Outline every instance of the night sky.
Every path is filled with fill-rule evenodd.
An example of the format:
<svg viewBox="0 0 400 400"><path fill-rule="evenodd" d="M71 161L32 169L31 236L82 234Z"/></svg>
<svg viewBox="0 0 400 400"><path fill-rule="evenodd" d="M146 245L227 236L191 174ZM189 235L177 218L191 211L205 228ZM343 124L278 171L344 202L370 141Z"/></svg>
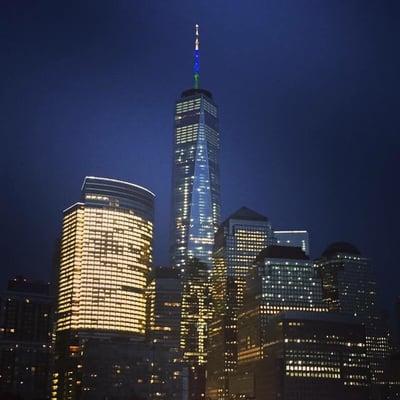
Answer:
<svg viewBox="0 0 400 400"><path fill-rule="evenodd" d="M156 193L155 263L168 264L167 248L169 227L174 103L182 91L192 86L193 26L199 22L201 39L201 86L212 91L220 110L222 207L223 218L244 205L268 216L275 228L306 228L311 232L311 253L316 258L332 240L352 241L365 255L372 257L385 307L390 308L396 295L400 295L399 248L400 94L400 1L335 0L213 1L10 1L0 4L1 80L0 102L1 153L1 282L17 272L34 278L49 279L56 239L60 232L63 209L79 199L81 183L87 174L127 180L147 187Z"/></svg>

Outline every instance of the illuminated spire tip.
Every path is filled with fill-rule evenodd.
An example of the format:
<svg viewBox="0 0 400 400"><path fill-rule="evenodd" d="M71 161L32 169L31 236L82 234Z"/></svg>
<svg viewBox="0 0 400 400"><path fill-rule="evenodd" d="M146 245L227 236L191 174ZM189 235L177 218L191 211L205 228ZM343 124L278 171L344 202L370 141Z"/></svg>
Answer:
<svg viewBox="0 0 400 400"><path fill-rule="evenodd" d="M199 49L200 42L199 37L199 26L197 23L195 26L195 40L194 61L194 88L197 89L199 88L199 79L200 68Z"/></svg>

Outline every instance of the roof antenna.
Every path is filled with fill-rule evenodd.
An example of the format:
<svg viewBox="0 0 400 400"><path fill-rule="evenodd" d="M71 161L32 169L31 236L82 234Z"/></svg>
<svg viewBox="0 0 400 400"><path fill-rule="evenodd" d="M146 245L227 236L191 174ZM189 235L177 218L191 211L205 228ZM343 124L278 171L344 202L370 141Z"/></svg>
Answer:
<svg viewBox="0 0 400 400"><path fill-rule="evenodd" d="M199 38L199 26L197 23L195 26L195 42L194 61L194 65L193 69L194 75L194 87L195 89L199 89L200 68L199 46L200 43Z"/></svg>

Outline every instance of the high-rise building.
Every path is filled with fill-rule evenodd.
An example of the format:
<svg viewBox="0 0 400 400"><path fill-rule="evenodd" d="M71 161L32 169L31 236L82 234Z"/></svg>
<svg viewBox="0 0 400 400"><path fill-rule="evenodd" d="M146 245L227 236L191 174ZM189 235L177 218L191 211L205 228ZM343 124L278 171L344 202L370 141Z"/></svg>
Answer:
<svg viewBox="0 0 400 400"><path fill-rule="evenodd" d="M218 108L213 100L211 92L200 87L199 80L199 39L198 24L196 30L194 61L194 87L183 92L175 107L174 144L173 167L171 240L170 252L172 264L179 268L183 267L189 258L195 258L211 267L214 236L218 226L220 217L219 148Z"/></svg>
<svg viewBox="0 0 400 400"><path fill-rule="evenodd" d="M307 230L274 230L273 234L274 234L276 244L282 246L287 246L300 247L308 256L310 253L309 238L309 234Z"/></svg>
<svg viewBox="0 0 400 400"><path fill-rule="evenodd" d="M245 288L247 274L259 252L270 244L272 240L272 230L268 218L246 207L242 207L225 220L216 233L213 257L214 262L211 280L211 287L213 310L213 315L209 327L209 340L207 370L207 398L214 399L225 399L229 396L228 377L233 371L237 361L237 324L238 312L243 302L243 295Z"/></svg>
<svg viewBox="0 0 400 400"><path fill-rule="evenodd" d="M47 398L49 383L49 373L51 346L51 340L53 309L53 298L49 295L50 289L48 283L32 281L20 276L9 281L7 288L0 296L0 398L10 398L14 395L27 400Z"/></svg>
<svg viewBox="0 0 400 400"><path fill-rule="evenodd" d="M336 372L348 361L339 354L355 354L357 366L349 372L349 377L360 370L360 380L364 382L366 365L357 355L365 353L365 340L364 329L361 325L353 332L348 332L348 326L338 325L326 321L327 310L322 301L322 285L312 262L304 252L298 247L272 245L261 251L247 277L244 303L238 315L238 360L236 370L229 378L229 394L235 399L311 399L322 398L331 399L335 397L324 397L327 387L340 387L340 393L346 394L343 372ZM291 365L301 365L305 363L304 375L289 376ZM303 322L290 320L286 325L281 314L295 312L290 318L303 320ZM363 396L353 397L346 395L345 399L363 399ZM352 344L348 350L344 340ZM297 331L292 331L292 326L300 327ZM320 396L314 396L314 389ZM352 350L357 349L357 354Z"/></svg>
<svg viewBox="0 0 400 400"><path fill-rule="evenodd" d="M378 307L376 285L370 260L362 255L356 247L346 242L337 242L328 246L320 258L316 262L316 266L323 285L323 299L330 312L338 312L356 317L365 325L366 333L366 349L370 365L372 383L378 383L383 380L385 359L389 353L389 340L387 327Z"/></svg>
<svg viewBox="0 0 400 400"><path fill-rule="evenodd" d="M180 336L180 344L183 354L183 360L184 364L183 373L183 399L197 400L205 396L205 388L208 336L208 325L210 321L212 311L209 278L209 269L208 265L194 258L187 261L182 278L182 310Z"/></svg>
<svg viewBox="0 0 400 400"><path fill-rule="evenodd" d="M58 296L54 369L52 376L51 398L59 400L76 399L123 398L146 393L149 373L146 369L148 365L148 353L145 345L147 320L147 290L152 254L154 194L145 188L126 182L106 178L86 177L82 187L82 200L64 211L58 285Z"/></svg>
<svg viewBox="0 0 400 400"><path fill-rule="evenodd" d="M239 314L238 325L238 363L259 359L262 354L264 343L259 329L264 332L263 324L267 323L269 317L283 312L292 311L327 312L327 308L322 304L322 291L321 282L315 271L313 264L300 248L274 245L268 247L260 252L256 259L255 265L249 272L247 279L243 306Z"/></svg>
<svg viewBox="0 0 400 400"><path fill-rule="evenodd" d="M170 253L172 265L181 271L182 291L181 334L180 341L184 364L184 398L196 399L205 394L205 367L207 355L207 327L211 314L209 286L214 235L218 227L220 216L219 144L218 110L210 91L200 87L199 25L195 26L194 72L194 87L183 92L175 107L172 197L172 213Z"/></svg>
<svg viewBox="0 0 400 400"><path fill-rule="evenodd" d="M260 355L256 360L243 361L237 374L231 384L232 399L295 400L364 400L368 399L369 373L365 350L365 327L354 318L333 313L287 312L269 318L262 326L252 326L263 339L263 344ZM239 348L246 348L248 339L243 336Z"/></svg>
<svg viewBox="0 0 400 400"><path fill-rule="evenodd" d="M180 341L181 290L181 283L179 271L176 269L164 267L153 268L151 284L149 286L149 326L148 333L151 350L152 367L150 383L149 399L175 399L177 400L182 398L182 377Z"/></svg>

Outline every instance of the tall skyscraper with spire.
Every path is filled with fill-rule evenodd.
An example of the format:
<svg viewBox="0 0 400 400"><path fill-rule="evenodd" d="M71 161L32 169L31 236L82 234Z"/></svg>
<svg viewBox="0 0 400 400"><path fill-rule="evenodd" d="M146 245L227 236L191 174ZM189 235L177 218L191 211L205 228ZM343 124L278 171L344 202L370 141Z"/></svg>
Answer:
<svg viewBox="0 0 400 400"><path fill-rule="evenodd" d="M172 218L170 251L171 261L174 266L182 269L189 258L195 258L211 267L214 234L218 227L220 216L219 148L218 109L213 99L211 92L200 87L199 25L195 26L194 75L194 87L183 92L180 98L176 103L174 129L173 180L172 191Z"/></svg>

